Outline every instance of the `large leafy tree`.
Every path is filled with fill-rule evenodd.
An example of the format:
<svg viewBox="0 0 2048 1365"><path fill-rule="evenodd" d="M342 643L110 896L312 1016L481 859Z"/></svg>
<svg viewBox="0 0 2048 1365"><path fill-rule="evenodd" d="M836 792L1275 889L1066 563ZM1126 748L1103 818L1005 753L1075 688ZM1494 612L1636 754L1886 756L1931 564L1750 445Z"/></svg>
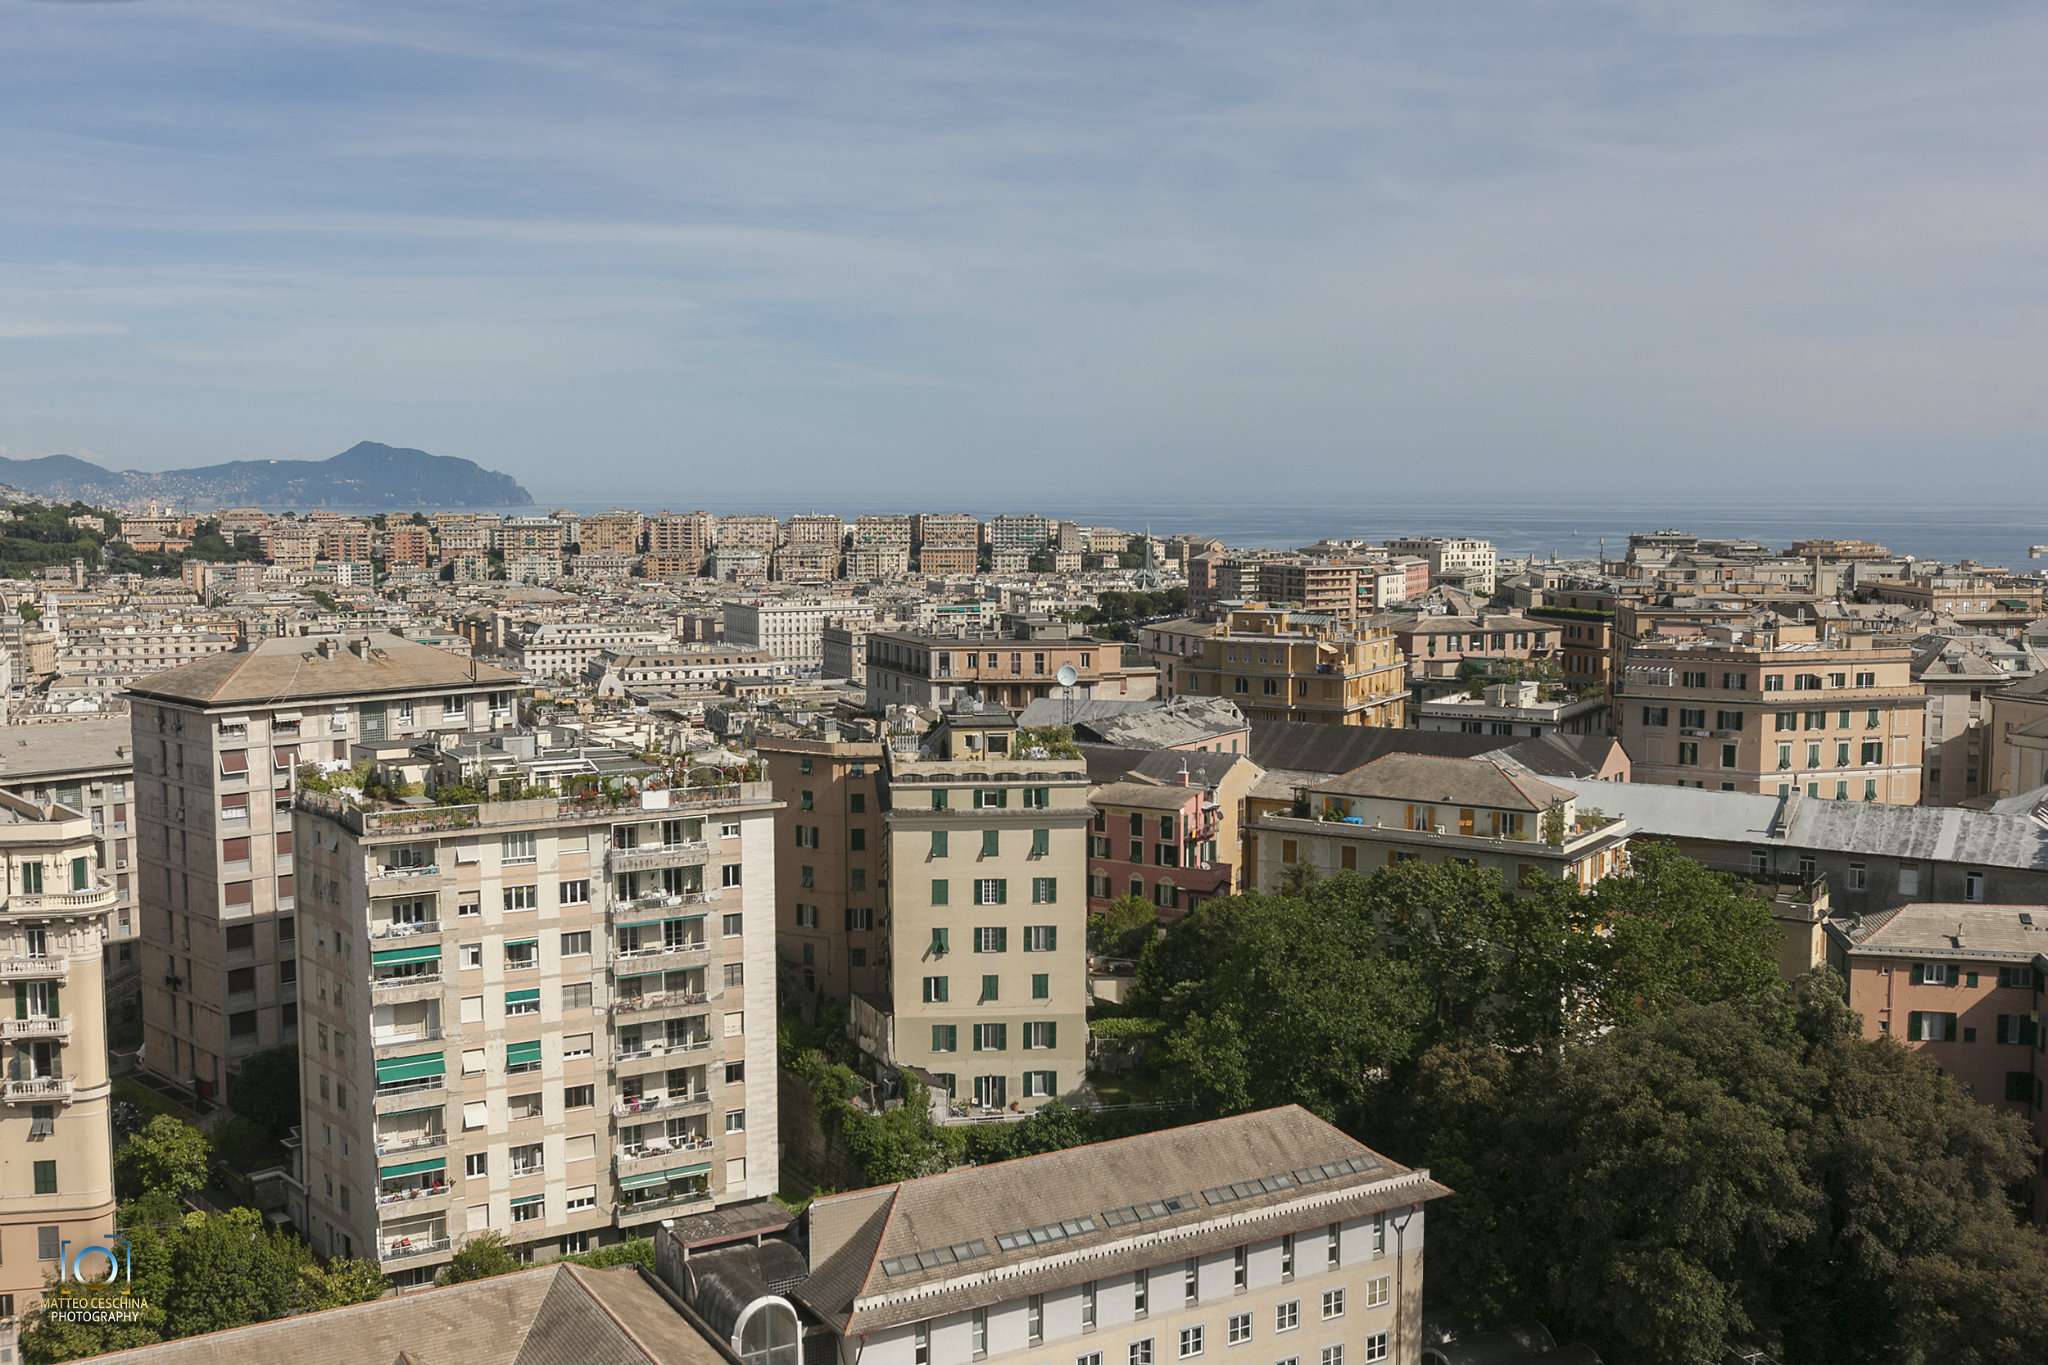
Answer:
<svg viewBox="0 0 2048 1365"><path fill-rule="evenodd" d="M116 1157L116 1174L123 1195L131 1198L156 1191L176 1199L203 1187L207 1181L210 1144L202 1131L168 1114L158 1114L125 1141Z"/></svg>
<svg viewBox="0 0 2048 1365"><path fill-rule="evenodd" d="M491 1277L517 1270L521 1267L503 1234L495 1232L484 1232L470 1239L456 1251L437 1278L439 1284L453 1284Z"/></svg>

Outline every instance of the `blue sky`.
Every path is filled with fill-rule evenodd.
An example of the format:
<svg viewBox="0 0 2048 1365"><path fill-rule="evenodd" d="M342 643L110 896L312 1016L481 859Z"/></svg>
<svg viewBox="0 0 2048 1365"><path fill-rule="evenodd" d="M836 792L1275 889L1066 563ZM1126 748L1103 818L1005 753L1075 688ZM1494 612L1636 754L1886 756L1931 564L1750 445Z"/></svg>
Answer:
<svg viewBox="0 0 2048 1365"><path fill-rule="evenodd" d="M0 0L0 452L75 452L120 468L330 454L363 437L469 457L520 476L543 500L1030 502L1034 493L1304 496L1329 488L1459 498L1521 489L1884 497L1895 474L1921 499L2042 481L2048 386L2048 8L2025 4L1616 0L1612 3L826 4L436 0L408 5L287 0Z"/></svg>

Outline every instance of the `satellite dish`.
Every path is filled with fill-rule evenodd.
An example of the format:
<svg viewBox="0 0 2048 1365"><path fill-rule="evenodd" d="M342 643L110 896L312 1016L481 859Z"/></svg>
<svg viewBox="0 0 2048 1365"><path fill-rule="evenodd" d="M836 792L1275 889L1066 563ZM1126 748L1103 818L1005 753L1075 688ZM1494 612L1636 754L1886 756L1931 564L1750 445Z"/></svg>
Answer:
<svg viewBox="0 0 2048 1365"><path fill-rule="evenodd" d="M1056 673L1055 678L1058 684L1064 688L1071 688L1078 682L1079 674L1071 664L1062 664Z"/></svg>

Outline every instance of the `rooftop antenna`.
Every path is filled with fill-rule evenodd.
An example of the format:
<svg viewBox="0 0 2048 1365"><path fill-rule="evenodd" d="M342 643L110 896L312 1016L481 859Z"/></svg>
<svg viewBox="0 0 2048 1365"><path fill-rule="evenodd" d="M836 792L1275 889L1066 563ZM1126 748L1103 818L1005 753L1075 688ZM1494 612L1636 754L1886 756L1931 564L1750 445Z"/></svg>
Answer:
<svg viewBox="0 0 2048 1365"><path fill-rule="evenodd" d="M1055 680L1063 690L1062 709L1062 723L1071 728L1074 702L1073 691L1079 676L1072 664L1064 662L1056 672Z"/></svg>

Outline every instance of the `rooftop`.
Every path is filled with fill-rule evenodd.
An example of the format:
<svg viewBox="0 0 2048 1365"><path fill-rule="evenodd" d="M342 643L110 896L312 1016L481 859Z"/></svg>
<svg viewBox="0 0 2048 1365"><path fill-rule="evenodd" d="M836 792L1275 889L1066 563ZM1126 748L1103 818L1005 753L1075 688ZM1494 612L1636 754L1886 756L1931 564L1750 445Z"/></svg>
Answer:
<svg viewBox="0 0 2048 1365"><path fill-rule="evenodd" d="M521 676L390 634L371 634L337 638L290 637L267 639L134 682L129 689L135 696L203 706L276 704L299 700L484 686L514 688L521 684Z"/></svg>
<svg viewBox="0 0 2048 1365"><path fill-rule="evenodd" d="M0 727L0 783L9 784L27 780L132 766L131 719L123 717Z"/></svg>
<svg viewBox="0 0 2048 1365"><path fill-rule="evenodd" d="M1994 906L1972 903L1914 903L1884 914L1850 921L1842 933L1853 953L1874 955L1947 956L2027 962L2048 954L2048 906Z"/></svg>
<svg viewBox="0 0 2048 1365"><path fill-rule="evenodd" d="M1388 754L1346 774L1313 785L1309 790L1317 794L1531 812L1539 812L1573 799L1576 793L1524 772L1513 771L1481 758L1459 758L1417 754Z"/></svg>

